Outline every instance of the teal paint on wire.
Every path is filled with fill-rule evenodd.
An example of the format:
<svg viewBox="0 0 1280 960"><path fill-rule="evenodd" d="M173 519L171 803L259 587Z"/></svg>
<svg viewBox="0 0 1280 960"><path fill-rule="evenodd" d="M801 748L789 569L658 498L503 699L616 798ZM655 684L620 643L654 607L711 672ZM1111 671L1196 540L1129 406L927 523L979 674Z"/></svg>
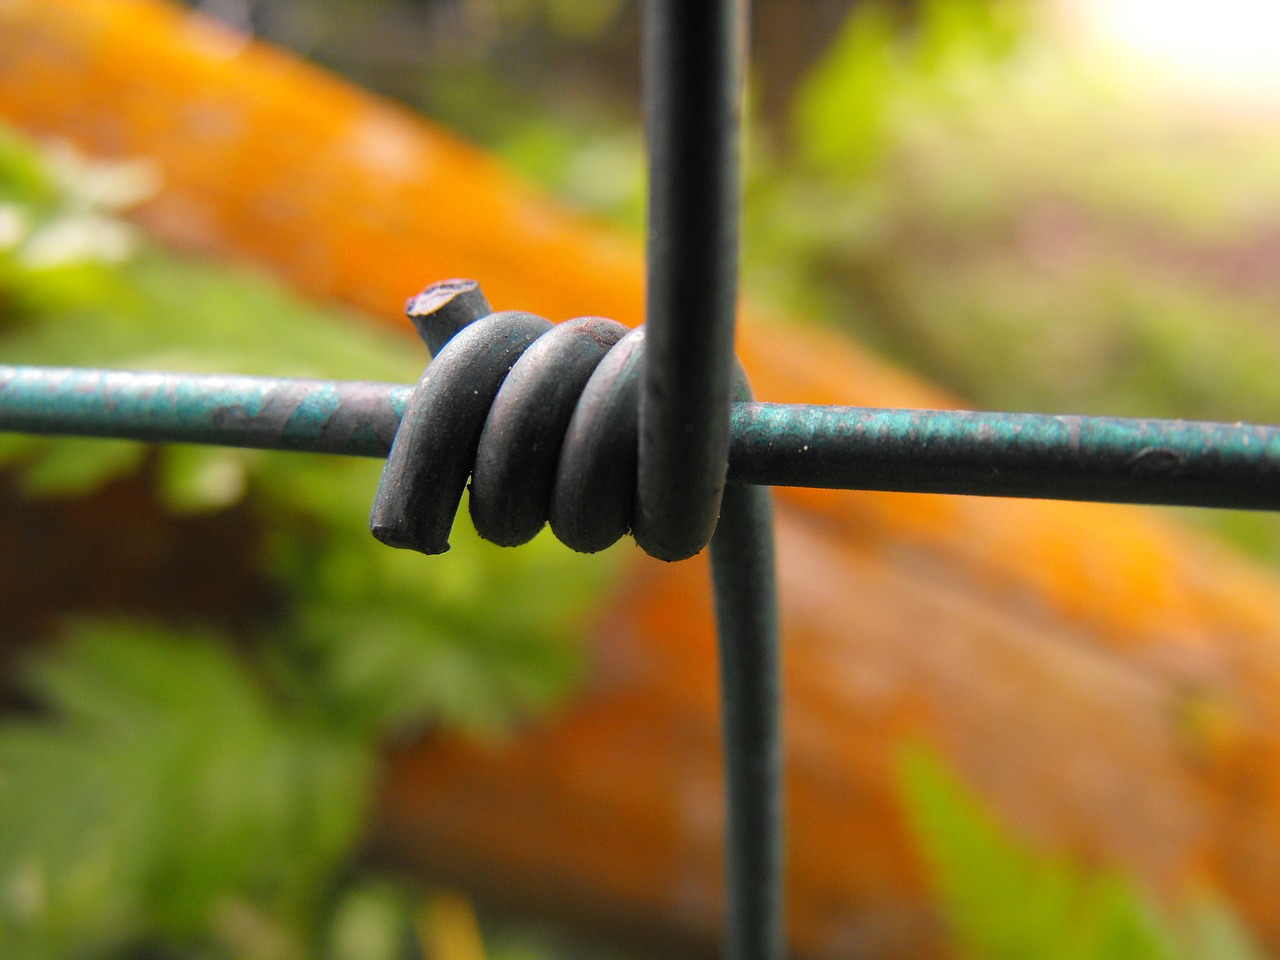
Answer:
<svg viewBox="0 0 1280 960"><path fill-rule="evenodd" d="M365 382L116 371L91 369L0 366L0 429L23 432L121 438L153 442L180 442L379 457L386 456L413 387Z"/></svg>
<svg viewBox="0 0 1280 960"><path fill-rule="evenodd" d="M754 484L1280 510L1280 428L1227 423L949 411L738 403L732 414L729 479ZM385 457L413 387L380 383L11 366L0 365L0 430Z"/></svg>
<svg viewBox="0 0 1280 960"><path fill-rule="evenodd" d="M1280 430L1275 427L1187 421L924 410L910 410L741 403L734 411L729 477L775 485L1254 509L1280 509Z"/></svg>

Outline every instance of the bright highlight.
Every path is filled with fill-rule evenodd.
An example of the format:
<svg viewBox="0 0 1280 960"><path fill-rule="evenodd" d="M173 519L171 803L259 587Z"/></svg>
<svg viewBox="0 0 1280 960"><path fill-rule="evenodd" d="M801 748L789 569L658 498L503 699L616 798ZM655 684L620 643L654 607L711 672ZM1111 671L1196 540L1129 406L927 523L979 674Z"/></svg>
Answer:
<svg viewBox="0 0 1280 960"><path fill-rule="evenodd" d="M1275 0L1078 0L1079 10L1090 32L1105 44L1121 50L1144 65L1207 91L1249 98L1280 99L1280 3Z"/></svg>

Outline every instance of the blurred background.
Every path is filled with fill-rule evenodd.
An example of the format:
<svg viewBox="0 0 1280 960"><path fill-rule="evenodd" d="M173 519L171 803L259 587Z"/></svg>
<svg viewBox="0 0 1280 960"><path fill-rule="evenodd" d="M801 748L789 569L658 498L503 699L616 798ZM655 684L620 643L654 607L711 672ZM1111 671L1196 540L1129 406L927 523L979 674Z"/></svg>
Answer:
<svg viewBox="0 0 1280 960"><path fill-rule="evenodd" d="M622 855L600 868L618 887L576 888L563 910L498 853L441 855L379 828L387 796L417 797L392 771L425 740L459 738L484 755L589 697L601 674L591 638L646 603L679 607L624 546L588 559L541 538L522 550L490 549L459 522L449 556L429 563L378 547L363 529L379 465L318 457L0 435L0 703L0 946L7 957L443 960L710 955L715 908L704 891L647 912L635 905ZM757 0L752 17L742 286L753 308L801 337L835 331L937 389L919 402L996 409L1280 423L1280 11L1261 0ZM0 97L0 358L8 362L413 381L426 356L357 295L319 296L249 257L208 256L200 215L153 214L171 175L144 149L97 151L30 118L46 108L24 92L26 108ZM1260 958L1279 942L1266 867L1229 873L1218 834L1193 827L1178 869L1107 848L1064 807L1037 828L970 784L962 761L902 720L866 776L878 798L856 828L891 837L892 897L860 885L859 931L851 940L798 936L798 956ZM642 236L645 186L639 67L639 5L633 0L200 0L179 11L221 21L216 42L229 63L257 37L423 115L480 150L462 163L497 163L633 244ZM1279 729L1252 700L1236 717L1235 678L1203 695L1200 670L1247 674L1275 648L1280 522L1268 515L1181 510L1161 559L1250 588L1248 655L1230 613L1207 615L1190 665L1157 674L1171 692L1142 715L1191 743L1179 760L1230 820L1237 790L1270 800L1271 782L1222 772L1216 750L1244 723L1269 745ZM0 4L0 31L54 72L82 69L51 41L46 54L29 42L63 28L20 0ZM1090 629L1127 658L1157 614L1112 606L1096 594ZM1032 524L1011 563L1067 579ZM467 784L470 767L447 759L412 769ZM1037 604L1041 586L995 591L1010 608ZM685 625L627 616L675 646ZM1231 843L1278 851L1280 834L1260 829ZM142 59L117 67L143 85L165 81ZM227 206L254 164L225 165ZM947 587L981 607L988 593L958 575ZM523 252L531 274L549 270L532 239ZM983 770L987 786L1010 778L996 756ZM558 830L531 806L528 832ZM904 626L893 642L932 642ZM146 138L144 116L117 121ZM824 630L845 625L833 600ZM226 140L262 135L227 124ZM56 82L39 94L60 110Z"/></svg>
<svg viewBox="0 0 1280 960"><path fill-rule="evenodd" d="M764 2L753 5L745 280L748 296L807 320L834 325L982 408L1274 421L1274 177L1280 72L1270 40L1280 19L1265 3L1237 0L1209 12L1197 4L1110 0L1026 0L1018 3L805 0L802 5ZM195 7L295 51L434 117L571 203L640 233L644 197L638 3L604 0L433 2L210 0ZM1252 521L1217 513L1205 518L1253 550L1274 555L1273 537Z"/></svg>

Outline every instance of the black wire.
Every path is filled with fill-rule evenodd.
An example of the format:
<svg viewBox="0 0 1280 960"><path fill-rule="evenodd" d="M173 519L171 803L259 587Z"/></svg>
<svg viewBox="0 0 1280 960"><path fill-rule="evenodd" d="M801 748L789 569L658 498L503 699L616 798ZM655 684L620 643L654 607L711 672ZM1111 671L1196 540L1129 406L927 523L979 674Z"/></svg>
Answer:
<svg viewBox="0 0 1280 960"><path fill-rule="evenodd" d="M642 390L636 540L651 555L673 560L691 556L706 545L715 526L724 481L729 437L729 413L734 387L733 343L737 288L739 201L739 154L743 5L735 0L648 0L644 9L645 106L649 157L646 330L648 357Z"/></svg>
<svg viewBox="0 0 1280 960"><path fill-rule="evenodd" d="M745 3L732 0L647 0L645 7L645 101L649 156L647 353L641 406L635 539L649 554L680 560L699 551L715 530L711 553L720 648L727 793L727 851L726 956L733 960L775 960L784 954L780 707L778 630L771 494L763 488L734 484L724 489L737 366L733 356L737 293L742 85L745 56Z"/></svg>

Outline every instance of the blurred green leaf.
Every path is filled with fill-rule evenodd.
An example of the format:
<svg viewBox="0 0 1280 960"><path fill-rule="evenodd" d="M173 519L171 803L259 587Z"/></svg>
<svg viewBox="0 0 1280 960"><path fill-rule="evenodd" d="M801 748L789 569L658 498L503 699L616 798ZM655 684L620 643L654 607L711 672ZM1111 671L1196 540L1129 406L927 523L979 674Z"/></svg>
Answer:
<svg viewBox="0 0 1280 960"><path fill-rule="evenodd" d="M806 160L820 167L835 168L863 175L882 157L886 146L888 115L892 97L902 85L902 55L897 43L897 25L892 8L880 3L861 4L848 21L821 64L811 73L796 107L796 128Z"/></svg>
<svg viewBox="0 0 1280 960"><path fill-rule="evenodd" d="M547 709L579 678L583 660L576 641L588 615L606 595L624 548L589 557L569 551L546 533L516 551L481 542L470 523L464 500L447 555L432 557L386 548L329 506L369 501L380 467L376 462L278 456L271 471L262 471L256 482L277 521L270 554L271 567L294 586L300 628L285 643L306 671L295 680L312 683L334 712L358 724L405 732L430 721L463 726L476 732L494 734L517 716Z"/></svg>
<svg viewBox="0 0 1280 960"><path fill-rule="evenodd" d="M269 573L288 585L289 615L279 626L271 656L296 681L306 673L307 696L318 697L355 725L401 731L440 721L492 733L515 717L550 706L580 674L575 637L611 579L617 559L578 556L546 538L517 552L480 543L464 514L446 559L388 550L368 535L366 515L378 482L379 464L324 457L176 446L161 449L155 473L162 501L176 514L223 509L249 496L270 519ZM347 312L305 304L260 274L173 257L143 244L125 263L94 265L96 282L68 301L31 298L31 318L0 336L6 362L414 382L428 357L412 338L395 335ZM24 438L0 443L0 464L12 464L31 496L84 492L137 466L145 447L122 442Z"/></svg>
<svg viewBox="0 0 1280 960"><path fill-rule="evenodd" d="M247 492L249 474L260 454L251 450L175 445L165 450L158 480L160 492L167 506L175 513L208 512L228 507L240 501Z"/></svg>
<svg viewBox="0 0 1280 960"><path fill-rule="evenodd" d="M979 408L1086 414L1280 422L1280 343L1275 336L1280 297L1266 268L1280 224L1280 127L1268 120L1213 116L1123 82L1110 62L1073 53L1044 5L976 0L924 0L909 19L896 4L873 0L859 5L803 85L796 102L793 150L769 158L768 184L748 192L744 279L765 300L828 320ZM1280 522L1270 515L1195 514L1262 560L1280 558Z"/></svg>
<svg viewBox="0 0 1280 960"><path fill-rule="evenodd" d="M43 209L51 209L59 202L59 192L55 178L48 172L46 160L37 149L16 133L0 125L0 204L11 203Z"/></svg>
<svg viewBox="0 0 1280 960"><path fill-rule="evenodd" d="M412 937L412 906L404 888L385 881L368 881L346 892L335 906L328 922L326 960L402 960L407 952L405 947Z"/></svg>
<svg viewBox="0 0 1280 960"><path fill-rule="evenodd" d="M224 638L177 635L136 624L88 624L82 626L56 655L40 659L32 667L33 684L50 716L44 721L9 720L0 730L0 891L0 939L13 957L64 956L81 950L99 955L114 939L127 940L153 930L180 940L197 941L218 929L224 912L243 900L295 938L319 903L326 877L355 841L364 815L371 756L366 743L338 734L317 716L271 702Z"/></svg>
<svg viewBox="0 0 1280 960"><path fill-rule="evenodd" d="M1113 871L1090 870L1064 856L1036 852L1012 837L930 750L918 746L903 750L899 759L899 778L909 822L933 878L943 915L963 956L976 960L1170 960L1257 960L1262 954L1224 903L1208 895L1198 899L1174 922L1133 881Z"/></svg>
<svg viewBox="0 0 1280 960"><path fill-rule="evenodd" d="M580 631L606 591L621 554L581 557L544 536L518 552L480 543L463 511L449 556L437 559L385 548L368 533L368 513L381 467L376 461L184 446L150 448L130 442L2 436L0 462L30 498L79 497L144 463L159 508L174 517L241 506L262 546L251 550L279 603L243 643L212 634L176 635L160 627L85 619L55 655L37 660L28 688L44 712L0 726L0 955L28 958L133 956L143 945L175 960L298 960L392 937L386 902L325 900L360 831L378 740L442 724L491 735L564 696L581 673ZM113 208L146 185L126 168L102 170L73 158L53 162L0 137L0 178L10 167L46 176L47 192L20 184L4 194L21 214L13 243L0 245L0 346L5 362L415 382L428 357L420 345L348 312L306 304L260 274L165 254L134 235L127 246L109 250L79 216L112 222ZM65 232L39 257L24 257L32 238L54 228Z"/></svg>
<svg viewBox="0 0 1280 960"><path fill-rule="evenodd" d="M146 451L145 445L128 442L70 438L52 444L33 440L21 446L14 445L7 450L0 450L0 458L6 454L28 460L20 474L22 491L33 497L46 497L82 493L95 489L113 477L134 470L141 461Z"/></svg>
<svg viewBox="0 0 1280 960"><path fill-rule="evenodd" d="M1220 901L1206 896L1194 903L1188 913L1188 937L1191 955L1206 960L1258 960L1263 954L1261 949L1237 916Z"/></svg>
<svg viewBox="0 0 1280 960"><path fill-rule="evenodd" d="M987 91L990 76L1021 49L1029 28L1029 4L1021 0L923 0L915 7L909 28L901 6L873 0L856 5L841 31L805 83L795 105L795 129L802 159L817 169L846 181L866 177L892 158L904 130L922 113L948 111L958 99L963 105Z"/></svg>

